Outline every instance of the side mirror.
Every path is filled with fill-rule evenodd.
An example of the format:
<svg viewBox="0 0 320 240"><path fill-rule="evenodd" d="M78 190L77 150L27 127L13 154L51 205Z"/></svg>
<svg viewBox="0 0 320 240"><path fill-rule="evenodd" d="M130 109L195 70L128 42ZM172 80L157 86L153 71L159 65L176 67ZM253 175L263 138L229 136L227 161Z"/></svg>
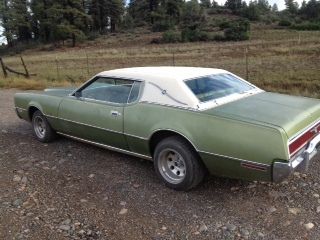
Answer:
<svg viewBox="0 0 320 240"><path fill-rule="evenodd" d="M78 92L79 91L75 92L75 95L73 95L77 98L78 98L82 97L82 93L80 91Z"/></svg>

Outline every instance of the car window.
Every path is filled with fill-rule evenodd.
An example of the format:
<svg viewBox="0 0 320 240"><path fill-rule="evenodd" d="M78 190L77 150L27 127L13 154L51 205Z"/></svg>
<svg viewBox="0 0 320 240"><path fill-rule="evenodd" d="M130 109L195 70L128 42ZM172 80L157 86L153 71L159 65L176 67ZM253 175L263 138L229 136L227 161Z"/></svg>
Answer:
<svg viewBox="0 0 320 240"><path fill-rule="evenodd" d="M185 83L200 101L200 102L204 102L220 98L225 97L232 94L238 93L240 94L250 90L254 89L254 87L233 75L229 74L217 74L204 77L188 80Z"/></svg>
<svg viewBox="0 0 320 240"><path fill-rule="evenodd" d="M133 85L131 91L128 101L128 103L132 103L136 101L138 99L140 90L141 82L137 82L136 80Z"/></svg>
<svg viewBox="0 0 320 240"><path fill-rule="evenodd" d="M129 95L131 91L131 89L134 83L134 81L127 80L123 80L108 78L100 77L93 82L82 90L81 95L84 98L102 101L108 102L115 103L123 104L128 102Z"/></svg>

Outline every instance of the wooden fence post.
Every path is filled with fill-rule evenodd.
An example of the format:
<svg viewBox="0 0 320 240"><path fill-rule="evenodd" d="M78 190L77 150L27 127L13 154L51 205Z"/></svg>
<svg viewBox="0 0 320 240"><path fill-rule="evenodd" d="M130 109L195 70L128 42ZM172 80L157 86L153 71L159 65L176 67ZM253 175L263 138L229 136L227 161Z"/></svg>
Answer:
<svg viewBox="0 0 320 240"><path fill-rule="evenodd" d="M21 55L20 58L25 71L25 77L28 78L30 77L28 70L22 57Z"/></svg>
<svg viewBox="0 0 320 240"><path fill-rule="evenodd" d="M85 52L86 54L86 58L87 72L88 76L90 72L89 69L89 60L87 52Z"/></svg>
<svg viewBox="0 0 320 240"><path fill-rule="evenodd" d="M55 59L56 65L57 77L59 80L60 76L59 69L58 60L57 55Z"/></svg>
<svg viewBox="0 0 320 240"><path fill-rule="evenodd" d="M0 60L0 61L3 72L5 78L7 78L8 74L7 73L6 68L2 59L1 57Z"/></svg>
<svg viewBox="0 0 320 240"><path fill-rule="evenodd" d="M175 66L175 54L176 53L172 52L172 65Z"/></svg>
<svg viewBox="0 0 320 240"><path fill-rule="evenodd" d="M245 50L245 57L246 71L246 80L249 80L249 74L248 59L248 47L246 47Z"/></svg>

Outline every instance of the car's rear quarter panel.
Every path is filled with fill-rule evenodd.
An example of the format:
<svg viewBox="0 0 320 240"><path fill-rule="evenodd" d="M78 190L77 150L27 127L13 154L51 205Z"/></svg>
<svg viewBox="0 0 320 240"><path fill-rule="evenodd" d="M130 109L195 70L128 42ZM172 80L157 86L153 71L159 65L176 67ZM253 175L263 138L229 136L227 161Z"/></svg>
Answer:
<svg viewBox="0 0 320 240"><path fill-rule="evenodd" d="M15 107L17 107L19 112L20 117L28 121L30 121L29 110L32 106L38 109L44 114L48 116L52 116L48 119L51 125L54 129L58 129L59 125L57 119L53 117L57 117L59 105L62 99L62 98L58 96L54 96L40 93L16 93L14 99L15 103Z"/></svg>
<svg viewBox="0 0 320 240"><path fill-rule="evenodd" d="M280 129L274 127L254 124L205 114L199 112L180 109L145 103L141 103L127 107L124 114L125 117L124 128L125 133L134 136L128 136L128 142L132 151L144 154L149 154L148 141L153 133L160 130L173 130L185 136L194 146L198 151L208 169L212 174L239 178L252 179L271 180L271 168L272 162L276 159L281 159L286 160L288 156L285 133ZM269 166L265 171L260 171L248 169L241 166L241 160L251 161Z"/></svg>

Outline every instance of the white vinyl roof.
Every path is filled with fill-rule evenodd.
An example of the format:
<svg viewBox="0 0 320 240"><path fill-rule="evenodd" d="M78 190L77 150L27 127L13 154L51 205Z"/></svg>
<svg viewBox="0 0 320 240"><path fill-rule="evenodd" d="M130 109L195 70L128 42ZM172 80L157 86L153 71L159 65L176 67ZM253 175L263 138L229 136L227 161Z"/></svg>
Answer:
<svg viewBox="0 0 320 240"><path fill-rule="evenodd" d="M136 67L134 68L126 68L107 71L102 72L96 75L99 76L112 77L128 79L144 81L145 83L144 89L140 101L172 106L187 108L198 109L212 107L211 104L203 105L184 82L186 80L221 73L228 73L230 72L220 69L192 67Z"/></svg>

